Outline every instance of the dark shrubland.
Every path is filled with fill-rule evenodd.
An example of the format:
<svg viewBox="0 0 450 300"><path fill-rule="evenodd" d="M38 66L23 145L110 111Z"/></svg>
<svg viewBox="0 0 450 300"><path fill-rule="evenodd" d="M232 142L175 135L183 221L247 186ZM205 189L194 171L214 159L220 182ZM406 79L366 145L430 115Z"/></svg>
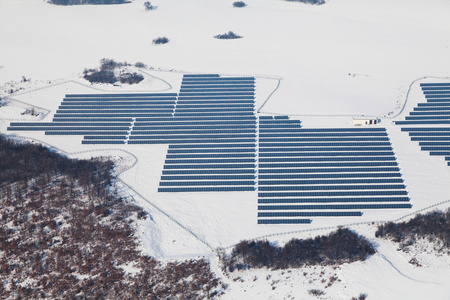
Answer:
<svg viewBox="0 0 450 300"><path fill-rule="evenodd" d="M154 8L154 7L151 3L150 1L146 1L145 3L144 1L144 8L146 11L153 10Z"/></svg>
<svg viewBox="0 0 450 300"><path fill-rule="evenodd" d="M155 38L153 41L153 44L158 45L165 44L169 42L169 39L166 37L157 37L159 38Z"/></svg>
<svg viewBox="0 0 450 300"><path fill-rule="evenodd" d="M375 233L376 237L390 239L403 245L411 245L417 240L422 238L427 239L431 242L437 242L442 243L443 247L450 249L450 208L446 212L440 211L433 211L426 214L420 214L408 221L399 223L389 222L383 225L380 225Z"/></svg>
<svg viewBox="0 0 450 300"><path fill-rule="evenodd" d="M287 0L285 1L292 2L299 2L309 4L316 5L320 5L325 4L325 0Z"/></svg>
<svg viewBox="0 0 450 300"><path fill-rule="evenodd" d="M233 6L238 8L245 7L246 5L246 3L242 1L237 1L233 3Z"/></svg>
<svg viewBox="0 0 450 300"><path fill-rule="evenodd" d="M119 4L130 3L130 1L124 0L49 0L49 3L57 5L98 5L115 4Z"/></svg>
<svg viewBox="0 0 450 300"><path fill-rule="evenodd" d="M73 160L56 153L52 152L47 148L40 145L18 143L7 139L0 135L0 175L0 188L14 183L31 181L32 179L36 180L42 177L51 177L60 174L64 174L71 180L79 180L82 185L94 184L97 185L102 183L101 189L111 183L112 178L110 172L113 166L110 161L100 159L82 160Z"/></svg>
<svg viewBox="0 0 450 300"><path fill-rule="evenodd" d="M346 228L340 228L336 231L328 235L304 240L298 239L293 239L285 244L283 248L271 245L267 240L257 241L242 241L234 247L230 256L223 256L224 267L232 272L236 269L261 268L266 267L276 269L298 268L307 265L333 265L352 262L360 260L364 260L370 255L374 254L375 250L372 246L364 237L360 236Z"/></svg>
<svg viewBox="0 0 450 300"><path fill-rule="evenodd" d="M217 34L219 35L214 36L214 38L219 39L238 39L243 37L241 36L240 36L231 31L227 32L229 33L221 34Z"/></svg>
<svg viewBox="0 0 450 300"><path fill-rule="evenodd" d="M117 82L132 84L136 84L142 81L145 78L141 75L136 73L120 72L117 78L114 71L117 69L125 66L129 66L129 64L116 62L111 59L102 59L100 62L100 69L85 69L83 73L85 79L92 83L104 83L113 84Z"/></svg>
<svg viewBox="0 0 450 300"><path fill-rule="evenodd" d="M142 254L139 249L140 245L135 233L134 219L147 217L146 211L111 192L111 183L114 179L111 173L112 163L104 159L74 160L56 154L41 146L14 142L0 136L0 246L0 293L4 299L203 299L215 295L220 284L211 271L208 262L201 260L175 261L164 264ZM130 273L125 271L126 267L133 267L136 272Z"/></svg>

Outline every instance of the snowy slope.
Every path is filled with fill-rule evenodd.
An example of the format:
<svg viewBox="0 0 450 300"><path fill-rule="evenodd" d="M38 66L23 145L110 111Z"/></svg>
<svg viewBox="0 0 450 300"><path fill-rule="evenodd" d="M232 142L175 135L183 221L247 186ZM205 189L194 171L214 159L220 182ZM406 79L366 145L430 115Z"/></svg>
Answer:
<svg viewBox="0 0 450 300"><path fill-rule="evenodd" d="M304 127L340 127L351 126L352 115L368 115L381 117L379 126L387 128L415 211L450 199L450 169L440 157L432 158L391 122L402 118L424 98L419 87L420 82L445 81L450 67L450 22L447 16L450 3L444 0L417 1L333 0L322 6L312 6L278 0L248 0L245 9L232 8L232 1L178 0L151 1L158 9L146 12L142 0L125 5L60 7L38 0L1 0L0 5L0 83L2 95L12 87L23 87L0 111L0 126L2 133L33 138L47 143L78 157L93 155L111 155L129 165L133 161L124 151L97 151L107 147L81 145L81 137L45 136L43 132L5 132L9 122L42 119L20 114L27 108L35 107L46 116L42 121L49 121L66 93L97 93L101 91L178 91L183 73L209 72L232 75L256 75L257 108L274 92L262 109L261 113L286 114L302 120ZM257 193L157 194L157 187L167 149L167 145L149 146L124 145L113 148L130 151L138 160L137 165L119 176L132 190L123 185L123 192L131 195L150 212L152 219L141 224L143 247L149 254L161 259L203 256L213 257L210 247L228 247L244 239L298 231L294 234L271 236L271 240L282 242L294 236L305 237L321 232L307 230L355 223L398 219L412 211L366 211L363 218L326 219L317 217L311 225L256 226ZM330 299L348 299L366 291L372 299L423 299L430 290L433 299L447 299L448 289L440 277L449 277L448 268L437 270L433 265L428 273L415 269L397 254L393 246L386 243L379 246L379 253L366 262L343 266L339 271L345 283L335 284L326 295ZM303 270L299 270L288 280L285 275L272 275L288 285L280 294L281 286L273 291L264 271L253 271L242 276L247 277L245 285L232 280L228 299L288 298L287 294L308 300L309 280L303 279ZM146 71L145 80L137 86L111 87L103 85L88 86L79 76L83 69L96 67L100 59L106 57L133 63L141 61L153 68ZM245 38L229 41L213 39L214 35L230 30ZM166 35L171 42L158 46L152 45L152 39ZM424 76L435 76L414 83L405 104L408 88L413 81ZM373 237L373 230L362 228L360 232ZM31 78L31 82L20 82L22 77ZM360 274L369 274L364 281ZM253 283L253 276L260 278Z"/></svg>

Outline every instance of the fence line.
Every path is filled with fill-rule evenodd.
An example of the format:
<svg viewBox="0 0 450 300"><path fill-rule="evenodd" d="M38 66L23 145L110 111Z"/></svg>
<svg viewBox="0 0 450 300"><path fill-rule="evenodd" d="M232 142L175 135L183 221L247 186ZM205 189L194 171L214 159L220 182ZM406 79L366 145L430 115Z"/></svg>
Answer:
<svg viewBox="0 0 450 300"><path fill-rule="evenodd" d="M269 100L272 96L279 88L281 83L281 79L279 78L278 77L277 82L278 80L277 85L273 91L271 92L267 98L259 108L258 107L257 113L260 113L261 111L261 110Z"/></svg>
<svg viewBox="0 0 450 300"><path fill-rule="evenodd" d="M450 79L450 77L445 77L427 76L423 76L425 77L421 77L413 81L409 86L407 93L405 97L405 100L401 110L395 115L391 116L387 116L384 118L391 119L398 117L404 110L408 101L410 92L412 87L416 82L426 79Z"/></svg>
<svg viewBox="0 0 450 300"><path fill-rule="evenodd" d="M374 117L378 118L378 116L364 115L341 114L304 114L295 114L285 113L266 111L260 111L272 95L278 88L278 85L277 87L257 111L259 113L265 113L275 115L284 115L304 117ZM405 97L405 100L401 109L398 113L392 116L385 116L382 118L389 119L393 119L397 117L402 114L405 108L408 101L410 92L413 85L417 82L426 79L446 79L450 80L450 77L425 76L414 80L409 86L407 93Z"/></svg>
<svg viewBox="0 0 450 300"><path fill-rule="evenodd" d="M270 237L287 235L308 232L324 230L335 229L342 226L347 227L361 225L376 224L381 225L379 224L384 224L390 222L398 222L410 216L418 214L422 212L446 203L450 203L450 200L446 200L426 207L421 209L405 215L393 220L382 220L374 221L358 222L341 225L322 227L314 228L284 232L270 234L257 237L250 239L254 241L264 239ZM225 247L220 247L224 250L234 248L238 243Z"/></svg>

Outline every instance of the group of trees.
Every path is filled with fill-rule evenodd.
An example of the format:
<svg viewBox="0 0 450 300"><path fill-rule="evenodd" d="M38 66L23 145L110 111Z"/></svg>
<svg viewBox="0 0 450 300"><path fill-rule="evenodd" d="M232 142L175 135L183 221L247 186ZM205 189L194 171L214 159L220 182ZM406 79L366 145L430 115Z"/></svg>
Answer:
<svg viewBox="0 0 450 300"><path fill-rule="evenodd" d="M57 5L95 5L114 4L119 4L130 3L130 1L126 0L49 0L50 3Z"/></svg>
<svg viewBox="0 0 450 300"><path fill-rule="evenodd" d="M38 145L17 143L0 136L0 240L0 294L3 299L83 299L87 298L106 299L156 299L183 298L194 299L205 298L215 295L220 283L211 271L208 262L202 260L175 261L164 264L140 253L134 220L148 216L141 208L116 195L112 186L111 162L105 159L73 160L50 151L46 148ZM135 268L135 273L125 272L126 266Z"/></svg>
<svg viewBox="0 0 450 300"><path fill-rule="evenodd" d="M365 260L368 256L375 253L373 246L363 237L346 228L339 228L338 230L327 235L317 237L308 239L293 239L281 247L274 246L266 240L254 241L242 241L234 247L230 256L224 255L222 258L223 266L231 272L237 269L259 268L266 267L276 269L298 268L307 265L334 265L361 260Z"/></svg>
<svg viewBox="0 0 450 300"><path fill-rule="evenodd" d="M117 82L132 84L136 84L142 81L144 78L142 75L135 72L131 73L127 72L120 72L116 77L116 69L125 66L129 66L129 64L116 62L111 59L102 59L100 62L100 69L85 69L83 73L85 79L92 83L106 83L113 84ZM138 65L143 63L137 63Z"/></svg>
<svg viewBox="0 0 450 300"><path fill-rule="evenodd" d="M233 6L239 8L245 7L246 5L246 3L242 1L237 1L233 3Z"/></svg>
<svg viewBox="0 0 450 300"><path fill-rule="evenodd" d="M450 248L450 208L446 212L442 211L433 211L426 214L420 214L408 221L399 223L389 222L379 226L375 234L377 237L390 239L403 245L408 245L412 244L417 240L422 238L427 239L431 242L440 242L448 251Z"/></svg>
<svg viewBox="0 0 450 300"><path fill-rule="evenodd" d="M309 4L316 5L320 5L325 4L325 0L287 0L285 1L294 2L299 2Z"/></svg>
<svg viewBox="0 0 450 300"><path fill-rule="evenodd" d="M215 36L213 36L217 39L238 39L243 37L241 36L240 36L231 31L227 32L229 33L219 34Z"/></svg>
<svg viewBox="0 0 450 300"><path fill-rule="evenodd" d="M165 44L169 42L169 39L166 37L157 37L159 38L155 38L153 41L153 45L154 44L156 45Z"/></svg>

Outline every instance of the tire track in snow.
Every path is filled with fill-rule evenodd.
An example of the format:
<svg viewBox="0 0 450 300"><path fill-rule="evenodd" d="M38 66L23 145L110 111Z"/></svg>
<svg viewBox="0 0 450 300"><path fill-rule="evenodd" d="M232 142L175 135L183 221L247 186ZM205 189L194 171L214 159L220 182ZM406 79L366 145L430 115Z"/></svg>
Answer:
<svg viewBox="0 0 450 300"><path fill-rule="evenodd" d="M398 256L400 258L400 255L396 254L396 252L385 248L389 247L383 243L379 243L379 241L376 241L371 237L370 242L375 245L376 253L384 260L398 273L402 276L410 280L421 283L428 284L442 285L445 283L441 282L426 281L418 279L406 274L406 271L402 270L401 263L406 263L409 268L409 264L405 261L403 259L395 259L394 256Z"/></svg>

